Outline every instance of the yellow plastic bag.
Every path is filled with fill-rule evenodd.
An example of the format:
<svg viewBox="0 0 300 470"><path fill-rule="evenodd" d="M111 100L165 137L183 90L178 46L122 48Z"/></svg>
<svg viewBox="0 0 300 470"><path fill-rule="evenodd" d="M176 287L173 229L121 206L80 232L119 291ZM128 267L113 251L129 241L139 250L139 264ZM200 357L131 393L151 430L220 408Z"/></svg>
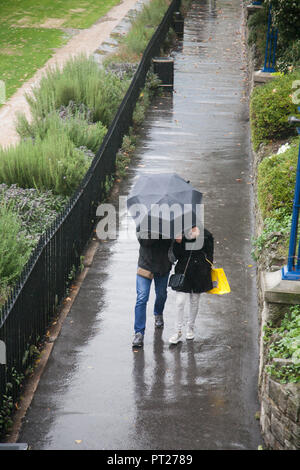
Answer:
<svg viewBox="0 0 300 470"><path fill-rule="evenodd" d="M213 294L222 295L230 292L231 290L227 279L223 268L212 268L211 270L212 282L217 285L215 287L206 293Z"/></svg>

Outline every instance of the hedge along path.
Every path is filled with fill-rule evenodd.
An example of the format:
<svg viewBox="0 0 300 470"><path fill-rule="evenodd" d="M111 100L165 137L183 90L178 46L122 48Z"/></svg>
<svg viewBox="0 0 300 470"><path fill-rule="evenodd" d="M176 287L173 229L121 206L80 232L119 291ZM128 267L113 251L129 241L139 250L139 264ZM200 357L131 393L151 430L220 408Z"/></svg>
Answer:
<svg viewBox="0 0 300 470"><path fill-rule="evenodd" d="M0 145L4 148L8 146L17 144L20 140L20 138L16 131L16 116L18 112L23 112L29 120L30 118L30 110L25 95L31 93L31 89L39 84L42 77L49 68L56 65L62 67L66 61L72 57L81 53L92 54L110 35L113 30L126 15L131 8L137 3L137 0L123 0L120 4L114 7L99 21L89 28L81 31L70 39L66 45L58 49L42 68L37 71L34 76L22 85L18 90L0 109Z"/></svg>

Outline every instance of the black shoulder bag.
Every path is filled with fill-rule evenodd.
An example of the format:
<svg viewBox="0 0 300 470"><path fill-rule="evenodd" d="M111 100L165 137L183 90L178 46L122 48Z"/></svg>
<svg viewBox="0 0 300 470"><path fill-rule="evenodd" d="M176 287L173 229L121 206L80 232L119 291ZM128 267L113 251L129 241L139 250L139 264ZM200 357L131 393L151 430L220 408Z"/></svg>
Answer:
<svg viewBox="0 0 300 470"><path fill-rule="evenodd" d="M168 286L175 290L181 289L182 288L184 284L186 271L191 258L192 251L191 249L190 253L185 269L183 274L175 274L171 275L169 281Z"/></svg>

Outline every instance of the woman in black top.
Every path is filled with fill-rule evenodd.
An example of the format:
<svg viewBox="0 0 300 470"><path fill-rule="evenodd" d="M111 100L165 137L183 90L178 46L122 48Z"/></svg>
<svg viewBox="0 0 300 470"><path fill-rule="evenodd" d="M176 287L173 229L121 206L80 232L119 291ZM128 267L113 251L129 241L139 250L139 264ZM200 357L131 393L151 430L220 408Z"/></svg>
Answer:
<svg viewBox="0 0 300 470"><path fill-rule="evenodd" d="M183 274L185 271L185 278L183 286L180 289L176 288L176 315L175 334L170 338L169 342L176 345L182 338L182 333L184 310L185 303L188 297L190 304L188 317L186 339L194 339L194 326L199 307L200 293L210 291L213 287L211 276L211 268L213 261L214 240L212 234L206 229L204 229L204 242L201 249L192 249L192 243L195 243L200 234L199 227L193 227L190 231L187 237L183 236L177 237L172 248L174 256L178 260L175 267L175 274Z"/></svg>

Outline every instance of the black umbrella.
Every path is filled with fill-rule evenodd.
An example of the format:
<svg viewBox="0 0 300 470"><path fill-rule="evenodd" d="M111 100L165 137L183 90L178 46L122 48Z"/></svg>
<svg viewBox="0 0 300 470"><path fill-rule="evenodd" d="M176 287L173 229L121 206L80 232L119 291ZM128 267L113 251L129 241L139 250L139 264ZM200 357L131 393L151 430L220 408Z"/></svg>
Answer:
<svg viewBox="0 0 300 470"><path fill-rule="evenodd" d="M151 238L157 238L161 236L164 238L173 238L180 233L188 231L193 225L201 226L201 205L202 193L194 188L186 181L178 175L174 173L165 173L161 174L141 175L132 189L127 201L127 207L135 222L137 231L141 233L146 239L146 233L151 234Z"/></svg>

